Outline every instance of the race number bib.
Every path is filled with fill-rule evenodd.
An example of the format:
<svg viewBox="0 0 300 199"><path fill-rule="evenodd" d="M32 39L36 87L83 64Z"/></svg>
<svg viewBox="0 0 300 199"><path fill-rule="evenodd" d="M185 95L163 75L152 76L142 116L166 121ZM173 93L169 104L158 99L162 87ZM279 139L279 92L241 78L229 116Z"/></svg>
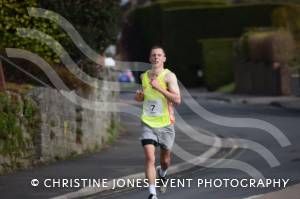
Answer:
<svg viewBox="0 0 300 199"><path fill-rule="evenodd" d="M163 111L162 100L160 99L156 99L158 100L146 100L145 103L145 109L144 107L145 115L148 116L162 116Z"/></svg>

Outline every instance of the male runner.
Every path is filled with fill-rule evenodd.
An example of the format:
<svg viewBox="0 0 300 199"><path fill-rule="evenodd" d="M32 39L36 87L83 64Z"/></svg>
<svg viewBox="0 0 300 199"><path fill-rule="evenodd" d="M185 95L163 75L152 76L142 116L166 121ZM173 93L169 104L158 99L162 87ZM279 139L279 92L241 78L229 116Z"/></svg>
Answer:
<svg viewBox="0 0 300 199"><path fill-rule="evenodd" d="M142 131L141 141L144 148L145 158L145 175L149 183L149 190L150 194L148 199L157 199L157 195L155 185L156 171L161 181L166 181L166 176L167 170L170 165L171 155L171 149L173 145L175 137L174 122L175 122L173 106L175 104L180 104L181 98L179 88L177 81L176 75L169 70L164 68L164 64L166 60L166 56L162 47L158 46L155 46L151 48L149 60L152 66L152 68L141 75L143 91L138 90L135 96L135 100L143 103L143 111L141 116L143 132ZM155 147L160 146L160 165L155 169ZM160 186L162 192L166 191L164 186Z"/></svg>

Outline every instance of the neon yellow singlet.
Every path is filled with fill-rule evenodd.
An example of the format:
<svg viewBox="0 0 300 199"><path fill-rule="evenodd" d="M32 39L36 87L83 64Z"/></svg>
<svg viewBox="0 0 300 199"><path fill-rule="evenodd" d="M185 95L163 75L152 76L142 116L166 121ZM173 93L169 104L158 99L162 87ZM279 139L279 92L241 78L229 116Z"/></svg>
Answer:
<svg viewBox="0 0 300 199"><path fill-rule="evenodd" d="M149 74L150 70L149 70L142 74L142 84L144 93L143 112L141 118L143 122L151 127L156 128L164 127L174 123L175 122L174 118L174 114L173 107L172 103L167 100L165 96L158 91L152 88L150 81ZM167 89L167 86L164 80L166 75L166 74L170 72L168 69L164 69L157 77L157 80L159 84L163 89Z"/></svg>

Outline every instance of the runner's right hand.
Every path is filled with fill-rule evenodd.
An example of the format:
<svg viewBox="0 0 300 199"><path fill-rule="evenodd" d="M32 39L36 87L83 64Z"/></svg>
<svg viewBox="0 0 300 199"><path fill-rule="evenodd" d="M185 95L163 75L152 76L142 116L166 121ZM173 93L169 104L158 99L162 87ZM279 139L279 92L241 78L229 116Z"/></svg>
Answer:
<svg viewBox="0 0 300 199"><path fill-rule="evenodd" d="M144 99L144 94L142 90L137 90L135 96L135 100L139 102L142 102Z"/></svg>

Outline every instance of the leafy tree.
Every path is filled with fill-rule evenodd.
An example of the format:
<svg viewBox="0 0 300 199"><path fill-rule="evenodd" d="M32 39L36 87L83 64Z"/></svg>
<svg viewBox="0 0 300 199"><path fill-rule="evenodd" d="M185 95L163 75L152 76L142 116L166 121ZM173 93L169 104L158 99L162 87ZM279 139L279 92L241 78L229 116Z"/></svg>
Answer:
<svg viewBox="0 0 300 199"><path fill-rule="evenodd" d="M80 34L90 47L97 51L101 51L106 48L109 44L114 43L116 40L119 26L118 22L119 16L119 0L114 0L110 1L106 0L91 0L87 1L83 0L28 0L24 1L12 0L2 0L0 3L0 18L1 22L0 27L0 53L5 54L5 48L19 48L28 50L39 55L52 65L60 63L58 47L53 51L45 44L33 39L22 37L18 34L17 28L23 28L37 30L45 34L50 36L62 45L75 61L87 59L77 48L67 34L54 22L44 18L30 17L27 12L27 7L34 7L47 9L55 12L59 14L70 22ZM4 69L7 81L37 83L26 76L23 73L12 67L5 67L5 62ZM26 70L44 82L48 82L48 79L40 69L26 62L21 61L16 63L20 66L26 66ZM70 79L67 74L64 79ZM64 68L59 66L53 68Z"/></svg>
<svg viewBox="0 0 300 199"><path fill-rule="evenodd" d="M39 54L46 59L55 62L59 62L59 60L53 51L49 49L46 45L34 40L27 38L20 37L17 33L17 28L23 28L36 29L40 31L50 35L58 41L63 41L66 37L60 30L57 25L47 20L43 19L30 17L27 12L27 7L37 7L37 3L36 0L28 0L24 1L12 0L2 0L0 3L0 8L1 10L0 15L0 19L2 23L0 25L0 52L4 52L5 48L19 48L26 49Z"/></svg>
<svg viewBox="0 0 300 199"><path fill-rule="evenodd" d="M102 50L110 44L115 42L118 33L119 5L119 1L117 0L110 1L100 0L91 0L87 1L83 0L29 0L24 1L12 0L2 0L0 3L0 20L4 22L0 24L0 52L3 52L5 48L23 48L39 54L49 61L55 62L59 62L58 58L52 50L46 45L34 40L18 36L17 32L17 28L24 28L35 29L49 35L64 46L67 51L75 58L79 58L81 55L71 40L55 23L49 20L40 18L30 17L27 12L27 7L39 7L51 10L58 13L71 22L88 44L95 50Z"/></svg>
<svg viewBox="0 0 300 199"><path fill-rule="evenodd" d="M82 0L42 0L39 5L43 8L48 9L58 13L69 21L73 25L90 47L96 50L101 51L105 49L109 44L117 42L116 41L118 30L119 23L118 22L120 11L119 4L119 0L88 0L90 1ZM81 56L79 52L71 42L65 42L63 43L71 54L75 60L76 59Z"/></svg>

